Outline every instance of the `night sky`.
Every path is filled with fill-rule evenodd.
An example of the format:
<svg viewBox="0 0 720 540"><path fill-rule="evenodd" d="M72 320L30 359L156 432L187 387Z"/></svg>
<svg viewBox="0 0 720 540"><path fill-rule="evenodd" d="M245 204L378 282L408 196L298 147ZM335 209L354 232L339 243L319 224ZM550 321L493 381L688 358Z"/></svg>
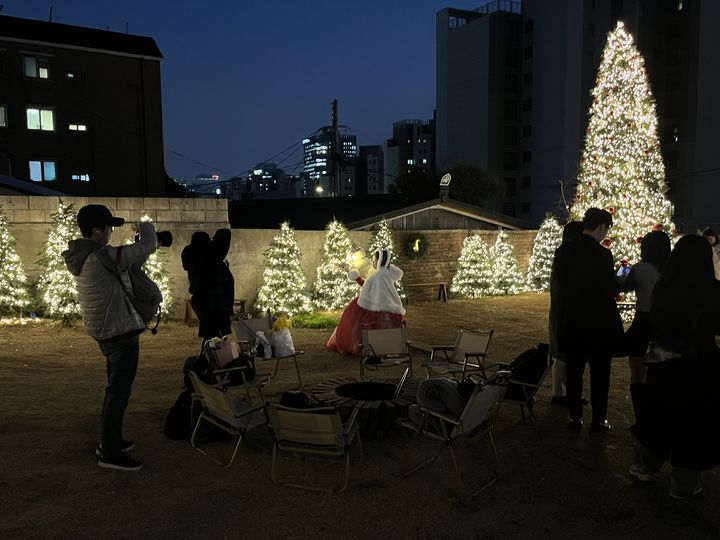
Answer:
<svg viewBox="0 0 720 540"><path fill-rule="evenodd" d="M297 142L316 129L330 123L330 101L338 98L340 123L348 126L360 144L380 144L391 135L393 121L412 118L431 119L435 103L435 12L447 6L474 10L484 0L459 0L448 3L438 0L205 0L0 0L3 15L47 20L51 4L54 22L125 32L126 22L130 33L154 37L164 56L162 69L165 160L167 172L175 178L192 179L198 174L215 171L224 179L241 173ZM300 148L293 155L282 154L275 159L288 171L302 171Z"/></svg>

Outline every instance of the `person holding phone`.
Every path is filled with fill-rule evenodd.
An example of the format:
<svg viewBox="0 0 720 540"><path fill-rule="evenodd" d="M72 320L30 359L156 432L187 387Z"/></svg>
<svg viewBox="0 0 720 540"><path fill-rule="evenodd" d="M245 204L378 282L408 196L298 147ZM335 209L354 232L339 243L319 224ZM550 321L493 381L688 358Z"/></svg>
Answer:
<svg viewBox="0 0 720 540"><path fill-rule="evenodd" d="M632 323L625 335L631 376L630 391L636 422L642 408L643 395L647 368L644 362L644 358L647 348L651 330L650 317L653 290L670 255L671 249L670 239L665 232L658 230L646 234L641 241L641 261L632 266L622 266L618 272L618 281L622 292L636 291L636 312Z"/></svg>

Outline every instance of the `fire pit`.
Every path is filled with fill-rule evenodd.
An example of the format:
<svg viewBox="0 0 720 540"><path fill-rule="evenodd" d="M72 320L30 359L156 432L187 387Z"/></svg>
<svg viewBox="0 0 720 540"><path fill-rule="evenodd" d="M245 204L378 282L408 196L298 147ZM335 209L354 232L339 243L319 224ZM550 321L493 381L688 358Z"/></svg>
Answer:
<svg viewBox="0 0 720 540"><path fill-rule="evenodd" d="M396 419L407 417L409 404L416 403L417 383L411 382L405 382L398 397L393 397L395 392L398 381L386 380L363 381L351 378L340 378L317 384L311 391L315 400L325 405L338 407L343 419L348 418L353 409L358 409L358 419L361 436L366 437L378 437L393 429Z"/></svg>

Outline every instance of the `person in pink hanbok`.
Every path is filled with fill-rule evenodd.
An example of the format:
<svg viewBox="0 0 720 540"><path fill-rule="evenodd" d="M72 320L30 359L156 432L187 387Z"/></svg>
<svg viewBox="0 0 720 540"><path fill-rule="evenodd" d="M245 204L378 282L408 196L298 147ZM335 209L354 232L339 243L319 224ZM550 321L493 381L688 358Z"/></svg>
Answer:
<svg viewBox="0 0 720 540"><path fill-rule="evenodd" d="M403 322L405 311L402 305L402 301L395 287L395 282L402 278L403 270L391 264L392 254L389 250L381 249L373 253L372 263L373 269L365 280L355 268L348 273L348 279L357 281L362 287L358 296L352 299L345 308L338 324L325 346L342 354L353 355L359 355L361 345L363 328L392 328L399 327Z"/></svg>

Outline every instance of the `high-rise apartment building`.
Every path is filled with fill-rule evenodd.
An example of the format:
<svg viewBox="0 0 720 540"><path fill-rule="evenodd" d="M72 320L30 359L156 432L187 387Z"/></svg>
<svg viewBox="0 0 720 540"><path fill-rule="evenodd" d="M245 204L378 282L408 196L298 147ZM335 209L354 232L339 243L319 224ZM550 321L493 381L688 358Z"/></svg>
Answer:
<svg viewBox="0 0 720 540"><path fill-rule="evenodd" d="M720 89L720 77L714 58L720 36L713 26L720 17L720 3L710 0L525 0L517 2L493 0L474 12L446 9L437 13L437 135L438 169L462 161L473 163L504 179L506 190L503 212L538 223L547 211L561 212L564 204L572 199L587 124L592 90L608 32L621 20L634 35L645 61L659 116L659 133L676 223L686 232L707 224L720 225L720 214L713 208L720 195L720 157L713 128L720 123L720 105L715 97Z"/></svg>
<svg viewBox="0 0 720 540"><path fill-rule="evenodd" d="M333 150L333 132L331 128L325 126L320 132L303 140L304 164L304 172L308 179L308 189L315 192L319 196L325 196L334 191L338 194L348 194L347 189L340 186L333 187L333 165L331 157ZM355 134L339 133L339 142L341 150L339 154L341 169L348 166L349 162L358 155L358 148Z"/></svg>
<svg viewBox="0 0 720 540"><path fill-rule="evenodd" d="M385 169L385 183L384 187L385 193L396 177L413 172L419 172L423 174L433 174L435 167L435 120L431 119L426 121L420 120L404 120L393 123L393 137L385 142L385 153L388 157Z"/></svg>

